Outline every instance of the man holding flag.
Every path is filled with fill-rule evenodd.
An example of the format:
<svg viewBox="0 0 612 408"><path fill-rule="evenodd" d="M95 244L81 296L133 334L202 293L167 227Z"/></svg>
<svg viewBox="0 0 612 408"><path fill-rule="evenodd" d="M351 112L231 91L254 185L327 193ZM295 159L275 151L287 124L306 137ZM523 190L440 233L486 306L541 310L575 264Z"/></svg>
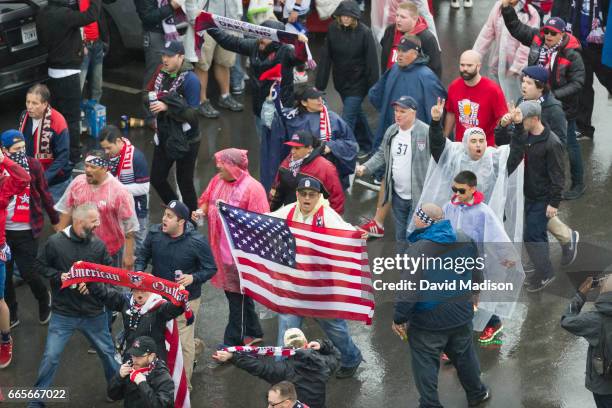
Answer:
<svg viewBox="0 0 612 408"><path fill-rule="evenodd" d="M231 239L232 253L241 274L241 287L243 292L267 307L279 313L278 344L283 345L283 335L287 329L300 327L304 317L314 317L341 354L341 367L336 374L337 378L348 378L354 375L362 360L362 355L350 336L346 319L359 320L370 324L374 309L373 292L366 251L362 235L330 208L328 202L322 197L320 184L315 178L305 177L300 180L297 191L297 201L265 216L247 212L225 204L219 204L227 234Z"/></svg>

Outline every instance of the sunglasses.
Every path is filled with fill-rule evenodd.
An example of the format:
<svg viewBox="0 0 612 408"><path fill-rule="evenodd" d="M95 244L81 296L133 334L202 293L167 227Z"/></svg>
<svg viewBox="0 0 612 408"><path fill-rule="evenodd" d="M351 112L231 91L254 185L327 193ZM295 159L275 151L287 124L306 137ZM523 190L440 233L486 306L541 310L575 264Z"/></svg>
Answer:
<svg viewBox="0 0 612 408"><path fill-rule="evenodd" d="M266 398L266 402L267 402L269 407L275 407L290 399L286 399L276 403L271 402Z"/></svg>
<svg viewBox="0 0 612 408"><path fill-rule="evenodd" d="M543 29L543 34L546 35L556 36L556 35L560 34L559 32L548 29Z"/></svg>
<svg viewBox="0 0 612 408"><path fill-rule="evenodd" d="M466 190L467 189L462 188L458 188L453 186L451 188L454 193L465 194Z"/></svg>

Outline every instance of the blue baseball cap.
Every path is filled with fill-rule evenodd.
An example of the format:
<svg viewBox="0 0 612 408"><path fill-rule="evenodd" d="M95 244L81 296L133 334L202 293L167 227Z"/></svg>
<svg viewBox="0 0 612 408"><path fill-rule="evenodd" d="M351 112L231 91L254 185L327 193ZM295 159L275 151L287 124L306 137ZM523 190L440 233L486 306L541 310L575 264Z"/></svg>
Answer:
<svg viewBox="0 0 612 408"><path fill-rule="evenodd" d="M0 136L2 147L8 149L14 144L21 141L25 141L23 134L19 131L15 129L11 129L2 133Z"/></svg>
<svg viewBox="0 0 612 408"><path fill-rule="evenodd" d="M321 185L319 181L314 178L310 177L303 177L299 182L297 189L298 191L301 190L306 189L313 190L317 192L321 192Z"/></svg>
<svg viewBox="0 0 612 408"><path fill-rule="evenodd" d="M167 204L169 205L163 206L173 212L179 219L188 220L190 219L190 213L189 209L185 204L180 201L176 200L172 200Z"/></svg>
<svg viewBox="0 0 612 408"><path fill-rule="evenodd" d="M393 102L392 101L392 106L397 106L395 105L408 109L417 110L417 103L415 99L410 96L401 96L400 98Z"/></svg>
<svg viewBox="0 0 612 408"><path fill-rule="evenodd" d="M173 56L178 54L183 55L185 54L185 50L182 41L177 40L173 40L171 41L167 41L164 46L160 51L161 55Z"/></svg>

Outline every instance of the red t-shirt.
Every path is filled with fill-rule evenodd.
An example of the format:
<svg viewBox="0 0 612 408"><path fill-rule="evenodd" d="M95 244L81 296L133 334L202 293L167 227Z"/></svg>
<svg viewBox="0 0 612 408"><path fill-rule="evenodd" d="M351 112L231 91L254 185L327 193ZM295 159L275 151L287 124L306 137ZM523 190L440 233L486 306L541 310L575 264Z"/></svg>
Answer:
<svg viewBox="0 0 612 408"><path fill-rule="evenodd" d="M404 33L403 33L396 29L395 31L394 38L392 46L387 63L387 69L391 68L397 60L397 47Z"/></svg>
<svg viewBox="0 0 612 408"><path fill-rule="evenodd" d="M488 146L495 146L494 130L501 117L508 111L504 94L500 87L493 81L486 77L482 77L478 84L473 87L467 86L462 78L458 78L452 82L448 89L448 96L446 102L445 108L447 112L454 114L455 118L455 141L461 141L465 130L471 127L481 127L485 132Z"/></svg>
<svg viewBox="0 0 612 408"><path fill-rule="evenodd" d="M83 27L84 39L88 41L97 41L99 38L99 28L97 22L93 22ZM89 8L90 0L79 0L79 11L84 12Z"/></svg>

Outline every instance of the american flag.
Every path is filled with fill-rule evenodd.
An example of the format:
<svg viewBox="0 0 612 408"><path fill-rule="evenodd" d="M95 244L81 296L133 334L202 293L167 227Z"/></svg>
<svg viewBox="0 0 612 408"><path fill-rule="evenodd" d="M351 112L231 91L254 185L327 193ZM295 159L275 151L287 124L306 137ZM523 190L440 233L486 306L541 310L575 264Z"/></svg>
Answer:
<svg viewBox="0 0 612 408"><path fill-rule="evenodd" d="M219 211L239 274L242 292L275 312L310 317L351 319L371 324L374 308L373 291L365 241L361 239L362 232L316 227L248 211L223 203L218 203Z"/></svg>

